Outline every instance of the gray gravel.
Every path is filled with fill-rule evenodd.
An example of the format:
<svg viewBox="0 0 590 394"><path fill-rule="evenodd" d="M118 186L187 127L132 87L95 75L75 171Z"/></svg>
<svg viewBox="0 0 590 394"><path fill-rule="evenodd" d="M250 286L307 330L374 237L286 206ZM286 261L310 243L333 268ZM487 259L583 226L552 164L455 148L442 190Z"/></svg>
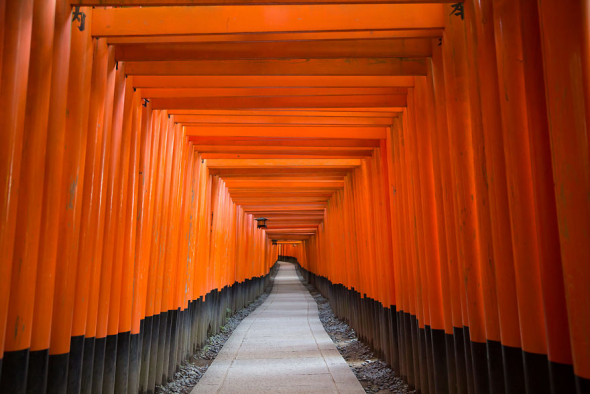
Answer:
<svg viewBox="0 0 590 394"><path fill-rule="evenodd" d="M376 357L369 346L358 340L356 333L347 323L338 319L332 311L328 300L321 295L313 286L305 281L303 282L318 305L320 319L326 331L340 352L367 393L379 393L414 394L416 390L410 390L407 384L390 368L381 360Z"/></svg>
<svg viewBox="0 0 590 394"><path fill-rule="evenodd" d="M271 284L262 295L246 307L234 314L221 329L219 334L209 337L204 347L181 365L179 371L176 372L172 381L162 386L156 386L155 393L168 394L172 393L185 394L189 394L199 381L218 354L235 329L240 323L246 317L266 300L272 290L272 280Z"/></svg>

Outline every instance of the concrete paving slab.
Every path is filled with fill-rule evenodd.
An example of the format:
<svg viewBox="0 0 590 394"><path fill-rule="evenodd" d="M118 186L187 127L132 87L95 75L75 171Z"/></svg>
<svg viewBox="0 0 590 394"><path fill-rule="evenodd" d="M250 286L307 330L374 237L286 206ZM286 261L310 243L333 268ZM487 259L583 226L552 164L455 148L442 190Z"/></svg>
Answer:
<svg viewBox="0 0 590 394"><path fill-rule="evenodd" d="M321 353L317 349L315 350L302 351L296 350L291 351L285 350L277 350L259 349L249 351L240 351L236 356L236 360L243 359L258 359L262 358L271 359L299 358L314 358L321 357Z"/></svg>
<svg viewBox="0 0 590 394"><path fill-rule="evenodd" d="M317 304L296 275L294 264L279 262L280 268L271 294L264 303L241 322L191 394L204 393L319 393L363 394L364 390L348 366L323 328L319 319Z"/></svg>

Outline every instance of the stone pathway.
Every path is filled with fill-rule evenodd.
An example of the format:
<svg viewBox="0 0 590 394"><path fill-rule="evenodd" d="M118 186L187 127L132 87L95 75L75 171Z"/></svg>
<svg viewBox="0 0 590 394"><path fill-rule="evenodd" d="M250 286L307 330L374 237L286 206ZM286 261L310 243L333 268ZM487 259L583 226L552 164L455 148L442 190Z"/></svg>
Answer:
<svg viewBox="0 0 590 394"><path fill-rule="evenodd" d="M279 262L280 268L276 277L272 293L264 303L240 323L205 374L191 393L332 393L361 394L365 392L325 331L319 319L317 305L306 288L302 284L297 276L294 264Z"/></svg>

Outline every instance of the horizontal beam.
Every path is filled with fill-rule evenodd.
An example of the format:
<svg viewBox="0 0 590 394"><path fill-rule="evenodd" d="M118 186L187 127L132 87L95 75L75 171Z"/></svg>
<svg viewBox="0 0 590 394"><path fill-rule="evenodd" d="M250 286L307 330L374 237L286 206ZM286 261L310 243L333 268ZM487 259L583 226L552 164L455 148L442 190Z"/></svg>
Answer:
<svg viewBox="0 0 590 394"><path fill-rule="evenodd" d="M245 117L256 116L287 117L295 119L302 117L340 117L379 118L386 117L390 118L397 117L404 109L399 107L399 112L388 112L382 111L366 112L360 111L356 108L347 108L346 111L327 111L321 108L317 108L312 110L300 109L287 109L243 110L190 110L174 109L168 110L169 114L177 116L214 116L226 118L237 116L241 116Z"/></svg>
<svg viewBox="0 0 590 394"><path fill-rule="evenodd" d="M312 44L316 41L337 40L368 40L416 38L420 38L437 39L442 37L443 33L443 29L385 29L381 30L334 31L288 32L275 33L271 32L263 33L233 34L165 35L167 36L116 36L106 38L109 45L121 44L188 43L209 43L238 42L264 42L279 41L285 43L289 43L299 41L306 41Z"/></svg>
<svg viewBox="0 0 590 394"><path fill-rule="evenodd" d="M216 60L291 58L349 58L428 57L432 56L431 39L427 38L414 38L410 39L354 40L334 40L318 41L311 43L307 41L291 41L286 46L284 42L237 42L191 43L139 44L116 45L116 60L121 61L151 61L196 60Z"/></svg>
<svg viewBox="0 0 590 394"><path fill-rule="evenodd" d="M318 229L318 225L311 226L302 226L295 228L286 227L272 228L267 228L266 233L270 235L279 235L277 234L286 235L314 235Z"/></svg>
<svg viewBox="0 0 590 394"><path fill-rule="evenodd" d="M245 191L254 192L258 195L267 192L269 193L273 191L287 193L291 192L295 190L303 190L308 192L312 191L317 192L324 192L333 194L339 188L320 188L316 187L310 188L282 188L278 187L276 188L267 189L257 188L246 188L242 189L230 188L230 194L236 194L241 191ZM259 204L255 204L258 205L265 206L264 201Z"/></svg>
<svg viewBox="0 0 590 394"><path fill-rule="evenodd" d="M302 116L235 116L227 115L223 116L209 115L175 115L175 122L185 125L210 124L258 125L262 124L283 125L346 125L369 126L379 126L386 127L393 124L393 117L342 117Z"/></svg>
<svg viewBox="0 0 590 394"><path fill-rule="evenodd" d="M372 154L373 149L361 147L326 147L304 147L282 146L258 146L254 143L251 145L246 146L224 145L197 145L193 144L193 148L200 153L258 153L262 154L266 153L270 154L277 153L286 153L297 154L303 152L306 154L321 154L325 152L334 152L340 154L352 154L357 153L362 155L367 154Z"/></svg>
<svg viewBox="0 0 590 394"><path fill-rule="evenodd" d="M259 214L263 212L291 211L295 211L299 210L302 211L321 210L325 210L326 206L325 204L291 204L289 205L279 206L275 206L271 207L262 205L258 206L249 206L244 208L245 211L249 213L255 213Z"/></svg>
<svg viewBox="0 0 590 394"><path fill-rule="evenodd" d="M70 0L70 4L74 5L91 6L184 6L207 5L242 5L246 2L235 0L232 1L228 0ZM429 3L450 3L461 2L461 0L271 0L256 0L246 3L249 4L273 5L280 4L286 4L290 5L297 4L324 4L328 3L345 4L406 4Z"/></svg>
<svg viewBox="0 0 590 394"><path fill-rule="evenodd" d="M251 199L232 197L233 202L237 204L250 204L250 205L258 203L258 204L275 203L309 203L326 202L328 198L310 197L294 197L290 198L286 197L278 198L274 198L262 196L258 198L249 198Z"/></svg>
<svg viewBox="0 0 590 394"><path fill-rule="evenodd" d="M204 34L315 31L404 29L431 29L444 28L444 13L442 4L392 4L338 5L274 5L270 7L254 5L178 7L178 6L134 8L98 8L93 11L92 35L99 37L122 36Z"/></svg>
<svg viewBox="0 0 590 394"><path fill-rule="evenodd" d="M235 174L251 173L258 174L268 173L273 177L281 177L282 175L291 177L298 173L306 174L310 171L314 171L319 174L327 174L332 175L337 174L341 174L343 179L350 171L350 169L326 168L322 169L310 168L285 168L277 167L275 168L210 168L209 170L211 175L218 175L225 179L229 178ZM319 192L318 190L312 189L301 189L296 192ZM245 190L241 190L238 192L249 192ZM236 179L240 177L240 175L236 175ZM283 191L275 191L279 193Z"/></svg>
<svg viewBox="0 0 590 394"><path fill-rule="evenodd" d="M269 239L279 239L277 240L284 239L294 240L296 239L302 240L307 240L312 236L310 235L302 235L294 234L294 235L286 233L287 234L280 234L274 233L268 236Z"/></svg>
<svg viewBox="0 0 590 394"><path fill-rule="evenodd" d="M299 181L263 180L259 181L245 180L246 181L238 180L231 180L225 179L226 186L230 189L265 189L288 188L314 188L318 189L323 188L333 188L335 189L344 187L344 181ZM269 202L271 199L269 196ZM303 197L297 197L303 199ZM323 202L326 199L322 199Z"/></svg>
<svg viewBox="0 0 590 394"><path fill-rule="evenodd" d="M204 136L189 136L189 140L195 145L224 146L230 145L235 147L244 146L271 147L301 147L316 148L325 147L348 148L354 149L361 148L375 148L380 146L379 139L367 139L366 137L361 139L346 139L342 138L324 139L318 139L318 135L308 138L301 136L297 138L289 139L274 135L270 137L242 136L237 137L225 136L215 136L208 135ZM326 127L321 130L326 132Z"/></svg>
<svg viewBox="0 0 590 394"><path fill-rule="evenodd" d="M215 152L208 152L204 150L194 150L200 152L202 159L230 158L234 159L259 158L297 158L295 157L304 158L326 158L330 157L351 158L362 158L372 156L372 150L299 150L293 151L287 148L271 151L261 151L253 150L256 148L252 146L252 150L245 150L241 152L237 151Z"/></svg>
<svg viewBox="0 0 590 394"><path fill-rule="evenodd" d="M427 63L426 58L366 58L312 59L302 58L298 59L233 60L199 60L158 62L154 61L135 61L125 62L125 70L128 75L149 75L156 76L160 75L179 76L282 76L286 75L299 76L393 76L425 76L427 72Z"/></svg>
<svg viewBox="0 0 590 394"><path fill-rule="evenodd" d="M261 88L278 87L339 87L343 88L364 87L414 87L414 76L357 76L295 76L287 75L265 76L171 76L146 76L138 75L133 78L134 87L139 88L232 88L257 87Z"/></svg>
<svg viewBox="0 0 590 394"><path fill-rule="evenodd" d="M311 189L302 191L302 190L295 189L287 192L268 189L263 195L273 197L315 197L323 197L327 198L332 196L334 192L323 190L319 191ZM261 195L260 191L244 190L233 190L231 193L232 197L236 197L237 198L242 197L246 198L253 197L258 197Z"/></svg>
<svg viewBox="0 0 590 394"><path fill-rule="evenodd" d="M276 97L287 96L337 96L360 95L392 95L407 94L408 88L402 88L385 87L377 88L336 88L332 87L326 88L315 88L293 87L276 88L271 88L144 88L140 91L143 97L152 98L181 98L212 97L257 97L272 96Z"/></svg>
<svg viewBox="0 0 590 394"><path fill-rule="evenodd" d="M287 96L279 97L208 97L186 98L155 98L150 100L153 109L256 109L309 107L310 105L317 108L322 107L331 107L335 105L342 107L363 107L369 105L375 107L405 107L407 102L407 95L354 95L352 96L311 96L291 97Z"/></svg>
<svg viewBox="0 0 590 394"><path fill-rule="evenodd" d="M266 229L267 234L268 233L270 232L276 234L291 234L295 235L295 234L299 235L308 234L313 234L317 231L318 227L319 226L316 225L312 226L302 226L298 228L283 228L285 227L280 228Z"/></svg>
<svg viewBox="0 0 590 394"><path fill-rule="evenodd" d="M304 220L322 220L324 216L323 214L311 215L303 215L299 213L295 213L291 216L287 216L283 214L276 214L272 213L268 215L267 219L272 220L293 220L297 219Z"/></svg>
<svg viewBox="0 0 590 394"><path fill-rule="evenodd" d="M312 231L308 229L311 228L315 228L320 224L318 223L309 223L301 222L303 223L289 224L267 224L267 231L270 230L284 231L285 230L298 230L299 232L303 231L307 232L308 231Z"/></svg>
<svg viewBox="0 0 590 394"><path fill-rule="evenodd" d="M273 177L288 176L290 177L301 174L308 174L313 173L317 175L331 175L336 176L338 175L344 177L350 172L350 169L344 168L306 168L302 167L296 168L270 167L272 168L209 168L210 175L218 175L224 178L226 178L234 176L238 178L244 174L251 175L265 175ZM308 190L312 192L316 190Z"/></svg>
<svg viewBox="0 0 590 394"><path fill-rule="evenodd" d="M327 152L322 154L303 152L299 152L295 154L284 152L282 153L242 153L238 154L232 153L206 153L202 154L202 159L262 159L266 158L275 159L301 159L305 158L314 159L342 158L343 159L354 157L355 158L363 158L371 156L371 153L365 154L357 152L353 154L341 154L337 152Z"/></svg>
<svg viewBox="0 0 590 394"><path fill-rule="evenodd" d="M222 177L224 181L228 182L237 181L279 181L283 182L287 181L298 182L314 182L337 181L343 181L344 177L323 176L309 177L296 177L289 175L285 176L261 177ZM275 196L292 197L295 193L299 196L327 197L331 196L331 193L327 191L313 191L313 187L304 191L296 189L289 192L285 195L285 192L278 192L274 190L268 190L268 195ZM231 192L235 195L243 197L260 197L260 191L250 190L234 190ZM310 193L315 193L317 194L310 195Z"/></svg>
<svg viewBox="0 0 590 394"><path fill-rule="evenodd" d="M385 139L387 130L383 127L309 127L304 126L298 127L266 127L244 126L235 127L231 126L221 127L222 126L209 127L185 126L185 132L187 136L213 136L251 137L286 138L317 138L322 139L326 138L351 139Z"/></svg>
<svg viewBox="0 0 590 394"><path fill-rule="evenodd" d="M391 116L388 114L398 114L404 111L404 107L338 107L330 107L326 108L320 107L313 108L283 108L279 110L308 111L313 110L313 111L330 113L347 111L351 116L355 115L357 113L381 113L381 116Z"/></svg>
<svg viewBox="0 0 590 394"><path fill-rule="evenodd" d="M212 159L206 161L207 167L210 168L271 168L275 167L290 168L296 168L300 167L307 168L349 168L356 167L361 165L361 159L251 159Z"/></svg>
<svg viewBox="0 0 590 394"><path fill-rule="evenodd" d="M321 208L306 209L305 206L301 207L296 207L296 209L291 210L283 208L273 208L268 211L267 215L278 214L286 214L284 213L293 214L300 214L304 215L311 214L324 214L325 210L323 207ZM249 209L249 213L256 214L256 215L261 211L256 209Z"/></svg>
<svg viewBox="0 0 590 394"><path fill-rule="evenodd" d="M292 229L287 227L277 228L272 229L273 232L278 232L282 231L287 230L294 233L299 233L299 234L317 230L317 226L300 226L302 227ZM267 231L268 233L268 228Z"/></svg>

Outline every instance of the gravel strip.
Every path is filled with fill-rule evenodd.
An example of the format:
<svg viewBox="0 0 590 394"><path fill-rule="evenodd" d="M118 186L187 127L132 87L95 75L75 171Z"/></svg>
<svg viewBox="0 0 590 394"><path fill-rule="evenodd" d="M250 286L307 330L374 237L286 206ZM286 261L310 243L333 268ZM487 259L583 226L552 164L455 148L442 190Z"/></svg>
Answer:
<svg viewBox="0 0 590 394"><path fill-rule="evenodd" d="M167 394L172 393L189 394L199 381L218 354L235 329L240 323L244 319L267 299L272 290L272 279L271 284L262 295L253 302L233 315L221 329L219 334L209 337L204 347L182 364L174 376L174 380L161 386L156 386L155 394Z"/></svg>
<svg viewBox="0 0 590 394"><path fill-rule="evenodd" d="M390 368L381 360L376 358L370 347L358 340L356 333L348 324L338 319L332 311L328 300L321 295L314 286L302 280L305 285L318 305L319 316L324 328L351 369L363 387L366 393L379 393L414 394L416 390L410 390L407 384Z"/></svg>

